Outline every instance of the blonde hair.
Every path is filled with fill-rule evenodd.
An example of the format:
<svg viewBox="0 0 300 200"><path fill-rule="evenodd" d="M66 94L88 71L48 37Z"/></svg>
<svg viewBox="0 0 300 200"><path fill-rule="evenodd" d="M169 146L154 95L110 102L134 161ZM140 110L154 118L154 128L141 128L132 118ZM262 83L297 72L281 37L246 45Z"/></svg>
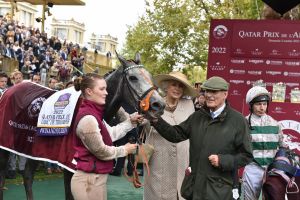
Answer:
<svg viewBox="0 0 300 200"><path fill-rule="evenodd" d="M13 73L11 74L11 78L14 79L17 75L21 75L23 77L22 71L21 73L19 70L15 69Z"/></svg>

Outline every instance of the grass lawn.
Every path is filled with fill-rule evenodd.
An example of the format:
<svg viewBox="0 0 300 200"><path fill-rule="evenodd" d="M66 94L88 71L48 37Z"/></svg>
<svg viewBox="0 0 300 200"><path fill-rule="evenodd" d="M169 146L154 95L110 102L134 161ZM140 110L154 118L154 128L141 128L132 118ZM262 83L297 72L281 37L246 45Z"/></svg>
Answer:
<svg viewBox="0 0 300 200"><path fill-rule="evenodd" d="M38 170L35 175L35 180L33 184L33 191L35 200L65 200L64 194L63 177L63 173L55 173L47 175L44 170ZM126 178L122 176L118 177L114 176L109 176L107 184L108 194L108 200L143 200L143 188L137 189L133 187L132 183L128 182ZM26 199L25 190L23 184L23 179L19 174L16 179L6 179L6 185L5 185L8 189L4 191L4 200L21 200Z"/></svg>

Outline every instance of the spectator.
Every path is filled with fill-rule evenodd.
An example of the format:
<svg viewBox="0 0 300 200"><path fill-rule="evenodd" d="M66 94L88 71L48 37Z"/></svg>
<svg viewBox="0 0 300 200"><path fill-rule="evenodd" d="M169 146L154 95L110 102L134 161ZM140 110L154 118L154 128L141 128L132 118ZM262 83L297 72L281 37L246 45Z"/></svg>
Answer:
<svg viewBox="0 0 300 200"><path fill-rule="evenodd" d="M13 44L14 42L14 38L15 34L14 27L11 25L9 25L8 28L8 30L6 34L6 43Z"/></svg>
<svg viewBox="0 0 300 200"><path fill-rule="evenodd" d="M41 76L38 74L34 74L32 77L32 82L39 84L41 83Z"/></svg>
<svg viewBox="0 0 300 200"><path fill-rule="evenodd" d="M67 81L65 88L73 87L74 86L74 82L73 81L69 81L68 83Z"/></svg>
<svg viewBox="0 0 300 200"><path fill-rule="evenodd" d="M32 74L34 69L36 68L30 64L32 63L28 60L29 61L25 61L25 62L24 66L23 66L21 71L25 80L29 80L30 79L30 75Z"/></svg>
<svg viewBox="0 0 300 200"><path fill-rule="evenodd" d="M205 104L205 95L203 90L200 90L199 95L195 98L194 103L195 109L196 111L203 107Z"/></svg>
<svg viewBox="0 0 300 200"><path fill-rule="evenodd" d="M50 67L49 72L50 70L49 74L51 78L52 78L59 79L57 78L58 76L59 68L58 70L59 67L57 63L54 64L54 65Z"/></svg>
<svg viewBox="0 0 300 200"><path fill-rule="evenodd" d="M2 72L0 72L0 97L2 96L3 92L7 89L7 85L8 77L6 73Z"/></svg>
<svg viewBox="0 0 300 200"><path fill-rule="evenodd" d="M59 82L55 84L55 90L59 91L64 89L65 87L63 83L64 82Z"/></svg>
<svg viewBox="0 0 300 200"><path fill-rule="evenodd" d="M14 85L21 83L23 80L23 76L22 72L21 72L17 70L13 72L12 75L12 80Z"/></svg>
<svg viewBox="0 0 300 200"><path fill-rule="evenodd" d="M48 87L52 89L55 89L55 84L58 83L58 80L54 78L50 78L48 82Z"/></svg>
<svg viewBox="0 0 300 200"><path fill-rule="evenodd" d="M72 70L70 70L68 65L66 64L65 64L59 68L58 72L58 76L60 81L65 82L70 79L70 71Z"/></svg>

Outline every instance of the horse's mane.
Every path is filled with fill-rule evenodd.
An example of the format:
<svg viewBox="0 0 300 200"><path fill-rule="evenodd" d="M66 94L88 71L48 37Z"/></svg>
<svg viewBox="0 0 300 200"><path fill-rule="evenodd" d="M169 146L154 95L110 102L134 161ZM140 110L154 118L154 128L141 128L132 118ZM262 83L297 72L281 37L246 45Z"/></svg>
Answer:
<svg viewBox="0 0 300 200"><path fill-rule="evenodd" d="M122 66L119 66L115 69L111 69L113 70L109 71L103 75L104 79L106 78L120 67ZM126 60L129 62L133 62L131 63L137 64L135 60L129 59L131 60Z"/></svg>
<svg viewBox="0 0 300 200"><path fill-rule="evenodd" d="M104 79L106 78L115 71L118 69L111 69L113 70L109 71L103 75Z"/></svg>

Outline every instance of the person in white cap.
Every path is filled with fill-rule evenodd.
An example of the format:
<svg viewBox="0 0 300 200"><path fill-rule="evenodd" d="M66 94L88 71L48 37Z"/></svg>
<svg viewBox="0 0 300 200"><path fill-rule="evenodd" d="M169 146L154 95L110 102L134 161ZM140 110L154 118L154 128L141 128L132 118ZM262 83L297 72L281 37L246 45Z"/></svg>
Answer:
<svg viewBox="0 0 300 200"><path fill-rule="evenodd" d="M275 155L277 151L282 144L283 135L279 125L277 121L267 114L268 107L271 99L270 94L264 87L258 86L254 86L247 92L246 97L246 102L249 106L250 114L246 118L248 121L251 132L251 137L253 152L254 159L251 163L246 166L244 170L243 177L242 188L244 196L244 200L255 200L259 198L262 188L264 174L268 165L272 162Z"/></svg>

